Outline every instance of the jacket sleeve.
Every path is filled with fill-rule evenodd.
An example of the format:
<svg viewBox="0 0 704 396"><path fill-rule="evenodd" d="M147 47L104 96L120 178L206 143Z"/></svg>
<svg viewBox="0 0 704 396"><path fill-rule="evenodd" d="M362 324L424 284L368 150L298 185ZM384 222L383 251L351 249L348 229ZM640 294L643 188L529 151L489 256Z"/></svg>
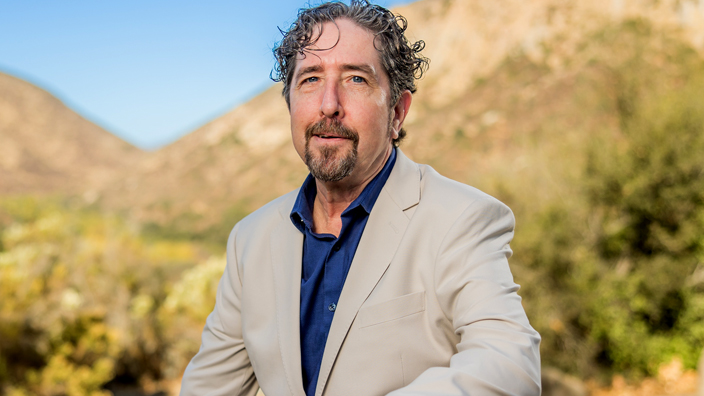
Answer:
<svg viewBox="0 0 704 396"><path fill-rule="evenodd" d="M182 382L180 396L255 395L259 387L243 341L241 312L240 307L242 287L236 255L235 241L238 227L236 226L231 233L227 245L227 265L218 287L215 308L207 319L202 335L201 348L186 368Z"/></svg>
<svg viewBox="0 0 704 396"><path fill-rule="evenodd" d="M541 395L540 376L539 335L530 325L526 316L508 265L508 258L512 253L509 244L513 236L515 220L510 209L498 201L488 197L471 203L452 225L445 236L438 252L435 267L435 288L438 299L446 316L450 320L460 340L448 367L433 367L424 372L407 386L389 394L389 396L436 395Z"/></svg>

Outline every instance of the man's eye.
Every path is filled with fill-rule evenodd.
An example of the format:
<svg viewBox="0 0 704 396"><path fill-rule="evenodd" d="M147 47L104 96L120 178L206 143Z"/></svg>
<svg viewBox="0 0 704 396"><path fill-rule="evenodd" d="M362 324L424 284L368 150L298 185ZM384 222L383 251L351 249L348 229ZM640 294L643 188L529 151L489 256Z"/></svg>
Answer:
<svg viewBox="0 0 704 396"><path fill-rule="evenodd" d="M359 76L353 76L352 79L353 82L356 83L361 83L365 82L365 79Z"/></svg>
<svg viewBox="0 0 704 396"><path fill-rule="evenodd" d="M305 83L313 83L318 81L320 79L317 77L309 77L304 80Z"/></svg>

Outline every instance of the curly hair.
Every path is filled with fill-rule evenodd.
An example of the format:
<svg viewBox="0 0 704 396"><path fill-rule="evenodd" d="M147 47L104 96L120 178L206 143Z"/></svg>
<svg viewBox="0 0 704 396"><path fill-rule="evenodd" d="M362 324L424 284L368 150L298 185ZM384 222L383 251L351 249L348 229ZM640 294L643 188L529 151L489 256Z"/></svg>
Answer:
<svg viewBox="0 0 704 396"><path fill-rule="evenodd" d="M367 0L351 0L350 6L338 1L328 2L313 8L300 9L296 20L287 31L279 29L284 37L273 50L277 62L271 76L272 80L283 83L283 96L290 107L290 86L298 55L305 56L305 51L312 51L309 47L315 44L323 32L315 27L327 22L335 23L335 19L346 18L375 34L374 45L380 56L381 63L389 77L392 107L404 91L416 92L415 80L421 78L430 61L419 53L425 48L425 43L421 40L411 44L404 34L407 28L407 21L403 16L394 14L386 8L372 4ZM398 138L393 140L394 146L398 146L407 133L401 128Z"/></svg>

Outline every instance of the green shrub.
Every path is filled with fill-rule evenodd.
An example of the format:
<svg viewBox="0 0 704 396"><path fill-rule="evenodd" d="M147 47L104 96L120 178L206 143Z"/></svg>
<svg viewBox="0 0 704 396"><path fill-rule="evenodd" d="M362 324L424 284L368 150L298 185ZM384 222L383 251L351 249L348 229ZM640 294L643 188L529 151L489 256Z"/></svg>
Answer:
<svg viewBox="0 0 704 396"><path fill-rule="evenodd" d="M635 378L656 374L659 366L676 356L681 358L687 368L695 368L704 343L704 138L704 67L679 86L647 86L642 82L623 96L634 95L627 109L622 109L621 136L617 139L595 138L586 149L588 159L583 181L577 190L581 196L554 202L541 212L526 215L527 223L516 237L516 258L528 268L522 274L530 318L543 336L543 361L583 376L623 373Z"/></svg>
<svg viewBox="0 0 704 396"><path fill-rule="evenodd" d="M170 240L143 241L136 228L115 216L91 211L65 208L55 203L20 198L0 201L0 212L5 224L0 235L3 249L0 253L0 393L48 395L104 395L103 387L117 376L139 380L160 380L163 376L163 358L169 349L158 314L171 284L179 279L183 269L191 267L200 260L198 247L189 242Z"/></svg>

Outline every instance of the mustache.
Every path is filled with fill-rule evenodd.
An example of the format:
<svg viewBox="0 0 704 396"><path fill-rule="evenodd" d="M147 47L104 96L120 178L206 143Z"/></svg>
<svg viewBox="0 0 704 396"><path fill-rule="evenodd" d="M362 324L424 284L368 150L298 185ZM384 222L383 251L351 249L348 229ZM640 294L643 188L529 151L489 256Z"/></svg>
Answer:
<svg viewBox="0 0 704 396"><path fill-rule="evenodd" d="M355 130L345 126L337 119L327 120L329 119L322 119L306 128L306 142L316 135L331 135L352 140L356 144L359 140L359 135Z"/></svg>

